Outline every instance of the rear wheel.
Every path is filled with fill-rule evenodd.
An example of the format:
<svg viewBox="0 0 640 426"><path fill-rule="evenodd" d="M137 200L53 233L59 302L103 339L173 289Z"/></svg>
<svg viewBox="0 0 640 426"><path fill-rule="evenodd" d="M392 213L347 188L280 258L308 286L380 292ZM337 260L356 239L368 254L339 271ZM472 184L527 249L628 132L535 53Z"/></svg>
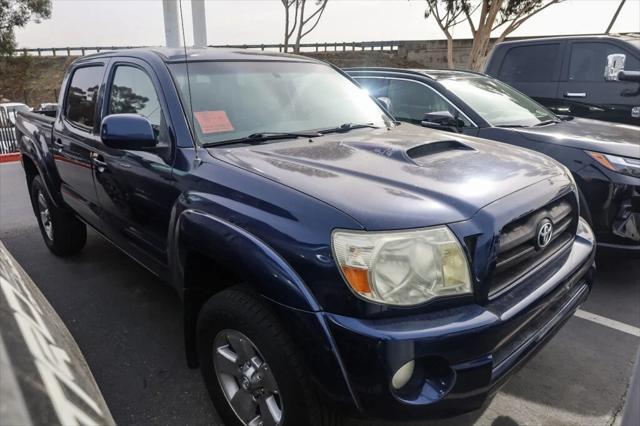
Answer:
<svg viewBox="0 0 640 426"><path fill-rule="evenodd" d="M197 330L198 355L202 374L215 407L226 425L268 426L273 425L324 425L337 424L337 419L333 417L333 412L321 404L298 351L279 320L264 302L245 288L237 287L221 292L206 303L199 316Z"/></svg>
<svg viewBox="0 0 640 426"><path fill-rule="evenodd" d="M80 221L69 212L54 205L48 195L40 176L36 176L33 180L31 186L31 199L35 214L44 240L50 251L59 256L67 256L76 253L82 249L86 242L86 225Z"/></svg>

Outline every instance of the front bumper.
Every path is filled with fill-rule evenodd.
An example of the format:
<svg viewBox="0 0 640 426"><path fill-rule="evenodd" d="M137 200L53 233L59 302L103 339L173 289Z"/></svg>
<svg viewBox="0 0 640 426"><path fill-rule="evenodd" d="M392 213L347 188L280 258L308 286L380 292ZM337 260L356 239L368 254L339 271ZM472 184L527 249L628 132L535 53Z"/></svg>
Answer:
<svg viewBox="0 0 640 426"><path fill-rule="evenodd" d="M588 295L593 281L595 245L592 235L578 235L560 267L554 274L540 282L542 278L534 276L507 293L485 305L469 305L407 317L379 319L359 319L331 314L324 314L342 361L349 384L361 412L367 416L398 419L432 418L456 415L479 408L506 380L550 339L571 316ZM391 379L398 369L410 361L415 361L414 371L408 384L398 390L392 388Z"/></svg>

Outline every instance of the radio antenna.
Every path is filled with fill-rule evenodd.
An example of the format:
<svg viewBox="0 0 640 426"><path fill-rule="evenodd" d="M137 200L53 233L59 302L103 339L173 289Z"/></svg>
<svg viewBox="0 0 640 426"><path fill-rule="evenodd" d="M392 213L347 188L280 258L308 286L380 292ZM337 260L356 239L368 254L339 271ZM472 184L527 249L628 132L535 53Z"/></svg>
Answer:
<svg viewBox="0 0 640 426"><path fill-rule="evenodd" d="M182 4L182 0L179 0L180 20L181 27L185 60L186 73L187 79L188 90L189 106L189 117L188 121L194 142L195 162L199 165L201 161L199 157L198 147L198 143L196 139L196 135L194 123L194 117L192 97L189 67L188 62L188 58L184 25L183 13Z"/></svg>

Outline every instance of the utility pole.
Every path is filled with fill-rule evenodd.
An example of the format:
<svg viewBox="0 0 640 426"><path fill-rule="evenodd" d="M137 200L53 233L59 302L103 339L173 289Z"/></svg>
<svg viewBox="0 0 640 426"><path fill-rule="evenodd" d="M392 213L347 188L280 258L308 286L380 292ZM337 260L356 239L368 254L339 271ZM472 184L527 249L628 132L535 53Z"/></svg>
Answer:
<svg viewBox="0 0 640 426"><path fill-rule="evenodd" d="M178 9L178 0L163 0L163 6L164 24L166 44L167 47L181 47L180 24L180 17Z"/></svg>
<svg viewBox="0 0 640 426"><path fill-rule="evenodd" d="M192 15L193 31L194 43L194 47L207 47L206 19L205 8L205 0L191 0Z"/></svg>
<svg viewBox="0 0 640 426"><path fill-rule="evenodd" d="M611 21L605 32L605 34L609 34L612 27L617 19L618 16L620 12L626 1L627 0L621 0L621 1L614 15L613 16Z"/></svg>

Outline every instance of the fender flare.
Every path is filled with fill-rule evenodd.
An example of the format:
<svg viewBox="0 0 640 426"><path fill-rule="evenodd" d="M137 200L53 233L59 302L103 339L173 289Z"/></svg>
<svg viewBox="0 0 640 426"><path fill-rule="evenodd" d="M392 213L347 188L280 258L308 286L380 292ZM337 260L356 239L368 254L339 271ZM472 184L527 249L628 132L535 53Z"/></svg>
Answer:
<svg viewBox="0 0 640 426"><path fill-rule="evenodd" d="M174 209L175 224L169 243L169 255L174 284L183 297L184 305L184 324L186 356L189 367L196 368L198 364L196 349L196 327L198 314L202 306L211 296L211 292L192 291L184 285L186 256L191 249L212 256L226 265L233 264L233 268L241 273L241 278L261 295L275 304L277 310L286 307L286 311L295 312L313 319L316 337L333 352L334 360L330 363L344 382L344 389L358 408L359 402L352 388L342 360L321 308L306 285L289 264L267 244L240 226L203 211L192 209L186 209L178 213Z"/></svg>
<svg viewBox="0 0 640 426"><path fill-rule="evenodd" d="M188 253L192 251L208 255L239 273L239 278L254 288L258 293L276 303L304 311L317 312L320 308L310 291L287 262L265 243L239 226L206 212L188 208L181 211L179 202L172 215L174 225L169 235L168 256L172 277L171 282L183 299L183 319L187 365L195 369L198 365L196 349L196 336L195 332L200 309L215 292L215 283L203 283L197 286L187 287L185 271Z"/></svg>
<svg viewBox="0 0 640 426"><path fill-rule="evenodd" d="M193 250L210 255L223 264L228 265L234 270L240 272L240 276L253 287L258 286L260 294L278 303L297 309L313 312L322 310L310 290L289 264L267 244L241 227L208 213L187 208L178 215L170 243L169 258L173 264L171 269L177 274L178 291L182 293L184 289L184 263L188 251Z"/></svg>
<svg viewBox="0 0 640 426"><path fill-rule="evenodd" d="M49 198L52 200L55 207L64 207L65 205L59 191L53 190L56 188L55 179L51 172L51 166L56 167L53 164L49 165L47 159L49 155L48 151L43 152L38 147L34 141L30 141L27 137L21 134L22 138L18 138L19 142L21 156L26 157L33 163L39 175L42 179ZM22 164L24 169L24 159L21 159ZM28 189L30 193L31 188Z"/></svg>

